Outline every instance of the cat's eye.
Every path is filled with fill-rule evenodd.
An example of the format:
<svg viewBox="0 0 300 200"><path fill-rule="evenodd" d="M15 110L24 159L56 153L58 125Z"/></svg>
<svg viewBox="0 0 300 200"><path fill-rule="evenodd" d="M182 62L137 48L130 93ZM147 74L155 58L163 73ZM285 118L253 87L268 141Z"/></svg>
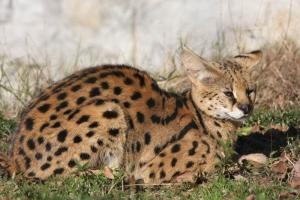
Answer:
<svg viewBox="0 0 300 200"><path fill-rule="evenodd" d="M228 97L233 98L234 98L234 94L230 91L227 91L223 93Z"/></svg>
<svg viewBox="0 0 300 200"><path fill-rule="evenodd" d="M246 93L248 96L252 94L251 93L255 92L254 91L254 89L246 89Z"/></svg>

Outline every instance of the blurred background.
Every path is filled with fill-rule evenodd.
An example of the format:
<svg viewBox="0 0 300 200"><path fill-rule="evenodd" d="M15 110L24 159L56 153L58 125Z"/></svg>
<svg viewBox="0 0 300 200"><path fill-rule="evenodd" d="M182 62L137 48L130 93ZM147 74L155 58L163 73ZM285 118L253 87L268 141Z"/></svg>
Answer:
<svg viewBox="0 0 300 200"><path fill-rule="evenodd" d="M185 78L178 53L181 42L186 44L207 59L218 60L224 57L233 56L239 53L260 49L264 50L264 61L261 66L261 71L253 75L257 80L259 88L257 103L262 108L282 109L300 105L300 58L299 54L300 12L300 1L292 0L150 0L11 0L0 0L0 109L6 116L14 116L44 87L81 68L107 63L129 64L150 72L159 82L161 86L169 90L181 91L188 87L188 83Z"/></svg>

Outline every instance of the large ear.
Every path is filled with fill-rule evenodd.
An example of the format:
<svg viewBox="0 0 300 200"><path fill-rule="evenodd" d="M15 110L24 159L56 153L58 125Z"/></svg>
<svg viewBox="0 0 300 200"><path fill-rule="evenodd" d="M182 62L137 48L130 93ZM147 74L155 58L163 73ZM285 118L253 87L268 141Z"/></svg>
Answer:
<svg viewBox="0 0 300 200"><path fill-rule="evenodd" d="M210 62L202 58L195 53L190 49L185 46L182 47L181 56L181 60L184 66L187 73L188 77L194 85L195 84L200 84L198 83L207 84L212 84L220 75L220 74L216 68L216 63Z"/></svg>
<svg viewBox="0 0 300 200"><path fill-rule="evenodd" d="M249 53L241 54L234 57L233 60L238 63L242 66L247 68L248 70L252 70L252 68L258 64L261 60L263 55L261 51L257 50L258 51L253 51Z"/></svg>

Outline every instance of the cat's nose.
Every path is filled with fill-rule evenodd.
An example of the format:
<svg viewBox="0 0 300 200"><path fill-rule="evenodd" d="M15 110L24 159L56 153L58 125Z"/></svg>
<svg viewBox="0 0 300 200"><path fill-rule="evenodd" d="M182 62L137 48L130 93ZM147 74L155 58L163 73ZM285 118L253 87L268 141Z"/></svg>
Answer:
<svg viewBox="0 0 300 200"><path fill-rule="evenodd" d="M252 105L248 104L242 104L237 107L245 114L248 114L252 111L253 107Z"/></svg>

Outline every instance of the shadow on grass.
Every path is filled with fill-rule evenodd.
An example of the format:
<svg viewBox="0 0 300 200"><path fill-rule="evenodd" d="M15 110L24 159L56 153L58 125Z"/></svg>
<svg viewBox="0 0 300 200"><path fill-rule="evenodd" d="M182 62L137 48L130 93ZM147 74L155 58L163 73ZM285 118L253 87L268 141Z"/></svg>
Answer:
<svg viewBox="0 0 300 200"><path fill-rule="evenodd" d="M272 129L274 128L269 129L262 134L261 132L255 132L250 134L246 136L239 136L237 141L235 145L235 151L240 155L244 155L254 153L262 153L269 157L272 152L275 152L274 156L279 156L280 154L280 150L288 145L288 141L291 139L299 139L300 137L300 128L290 127L287 131L283 131L276 129Z"/></svg>

